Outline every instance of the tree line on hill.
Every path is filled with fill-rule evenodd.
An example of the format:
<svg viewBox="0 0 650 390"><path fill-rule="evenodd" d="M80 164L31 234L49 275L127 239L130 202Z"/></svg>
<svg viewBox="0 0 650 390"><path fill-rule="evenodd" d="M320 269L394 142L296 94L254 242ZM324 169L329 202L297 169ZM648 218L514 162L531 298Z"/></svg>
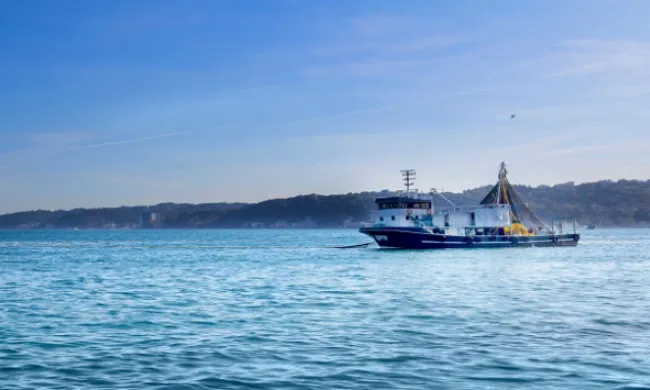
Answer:
<svg viewBox="0 0 650 390"><path fill-rule="evenodd" d="M164 203L152 206L140 206L47 211L37 210L0 215L0 228L77 228L140 227L141 213L146 210L161 214L161 228L231 228L254 227L319 227L326 228L358 226L360 222L369 222L375 208L374 199L385 194L375 192L363 192L338 195L303 195L285 199L274 199L252 204L240 203L215 203L193 204ZM575 218L579 224L597 224L601 226L627 226L650 225L650 180L621 180L617 181L601 181L576 185L572 182L550 186L513 186L531 210L543 220L549 220L556 217ZM444 193L445 197L458 205L469 205L478 203L492 187L484 186L459 193ZM434 205L441 206L446 202L437 196Z"/></svg>

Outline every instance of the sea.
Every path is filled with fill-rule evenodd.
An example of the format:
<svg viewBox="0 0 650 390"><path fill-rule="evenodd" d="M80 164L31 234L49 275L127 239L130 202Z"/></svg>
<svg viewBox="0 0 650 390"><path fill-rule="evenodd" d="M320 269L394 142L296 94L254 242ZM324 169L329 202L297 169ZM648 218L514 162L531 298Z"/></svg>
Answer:
<svg viewBox="0 0 650 390"><path fill-rule="evenodd" d="M598 229L584 231L576 248L461 249L422 251L388 250L375 247L344 249L332 247L368 243L368 239L354 230L52 230L0 231L0 389L386 389L650 389L650 229Z"/></svg>

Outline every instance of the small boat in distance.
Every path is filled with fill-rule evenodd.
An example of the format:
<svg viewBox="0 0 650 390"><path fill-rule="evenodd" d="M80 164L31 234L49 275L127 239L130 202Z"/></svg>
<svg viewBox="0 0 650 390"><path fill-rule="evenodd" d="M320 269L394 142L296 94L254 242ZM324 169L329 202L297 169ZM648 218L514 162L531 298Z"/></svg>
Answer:
<svg viewBox="0 0 650 390"><path fill-rule="evenodd" d="M596 229L596 224L594 223L592 223L586 226L587 230L592 230Z"/></svg>
<svg viewBox="0 0 650 390"><path fill-rule="evenodd" d="M575 221L573 221L573 233L563 233L563 223L558 225L553 221L549 227L530 211L507 180L507 172L505 163L501 163L498 181L481 202L477 206L461 207L457 206L433 189L427 197L412 188L416 171L410 170L402 171L405 183L406 191L401 195L376 199L377 209L377 219L373 224L361 227L359 231L373 238L380 247L411 249L486 248L561 246L576 246L581 236L575 232ZM450 205L440 208L433 208L433 195L441 196Z"/></svg>

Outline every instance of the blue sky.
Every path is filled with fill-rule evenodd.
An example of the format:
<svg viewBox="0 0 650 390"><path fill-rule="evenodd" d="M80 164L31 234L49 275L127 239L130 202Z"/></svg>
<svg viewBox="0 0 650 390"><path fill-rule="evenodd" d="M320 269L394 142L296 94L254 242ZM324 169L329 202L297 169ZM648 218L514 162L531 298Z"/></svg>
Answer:
<svg viewBox="0 0 650 390"><path fill-rule="evenodd" d="M5 1L0 15L0 212L45 208L64 208L181 202L250 201L308 193L340 193L400 187L400 168L417 168L419 187L460 190L494 182L500 161L508 162L512 182L534 185L625 178L647 179L650 174L650 110L650 1L468 1L323 1L319 0L183 1Z"/></svg>

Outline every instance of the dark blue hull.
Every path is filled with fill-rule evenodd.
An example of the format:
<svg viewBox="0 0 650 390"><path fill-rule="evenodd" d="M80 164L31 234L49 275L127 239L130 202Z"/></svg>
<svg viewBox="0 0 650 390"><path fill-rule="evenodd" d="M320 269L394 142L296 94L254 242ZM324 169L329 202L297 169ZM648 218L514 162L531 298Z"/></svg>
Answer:
<svg viewBox="0 0 650 390"><path fill-rule="evenodd" d="M534 236L457 236L432 233L423 228L377 228L369 227L360 229L360 232L373 238L378 245L382 247L408 249L434 249L489 248L536 247L576 246L580 238L579 234L540 235Z"/></svg>

